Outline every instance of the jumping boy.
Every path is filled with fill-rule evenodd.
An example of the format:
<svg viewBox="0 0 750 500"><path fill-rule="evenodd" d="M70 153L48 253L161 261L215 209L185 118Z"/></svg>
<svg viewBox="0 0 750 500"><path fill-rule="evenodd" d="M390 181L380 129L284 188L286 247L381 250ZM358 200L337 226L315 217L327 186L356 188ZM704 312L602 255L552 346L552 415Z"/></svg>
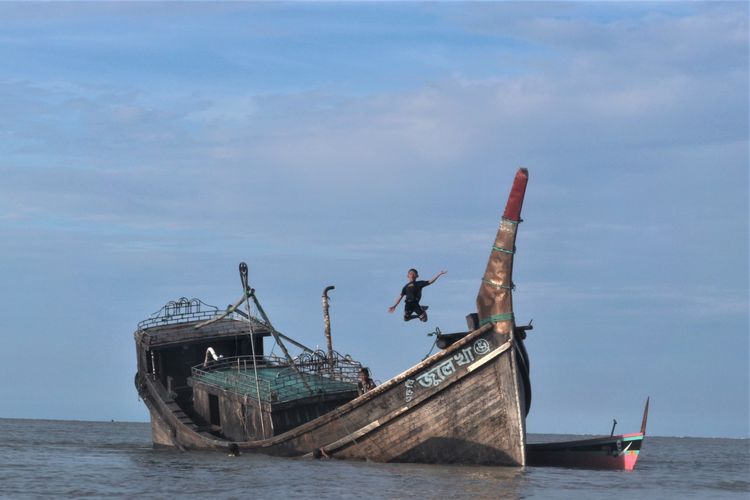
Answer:
<svg viewBox="0 0 750 500"><path fill-rule="evenodd" d="M407 277L410 281L403 287L402 291L394 305L388 308L389 313L393 313L403 297L405 298L404 317L404 321L408 321L418 318L423 322L427 321L427 317L426 310L428 306L422 306L418 303L421 299L422 288L434 283L441 275L448 273L445 270L441 271L430 280L428 281L423 280L417 281L418 273L414 268L408 270Z"/></svg>

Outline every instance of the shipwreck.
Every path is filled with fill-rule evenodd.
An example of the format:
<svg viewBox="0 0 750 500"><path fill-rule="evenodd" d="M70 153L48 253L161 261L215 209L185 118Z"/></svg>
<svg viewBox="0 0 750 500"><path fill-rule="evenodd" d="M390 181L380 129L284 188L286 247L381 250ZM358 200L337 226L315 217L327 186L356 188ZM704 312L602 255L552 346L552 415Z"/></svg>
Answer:
<svg viewBox="0 0 750 500"><path fill-rule="evenodd" d="M243 293L238 301L222 311L195 298L172 301L138 325L134 334L137 357L136 389L150 412L153 444L186 449L210 449L261 453L288 457L309 455L391 462L486 464L521 466L526 465L526 419L531 403L529 360L523 341L530 326L517 326L513 312L512 275L516 236L528 178L526 169L518 169L512 186L476 298L477 311L467 315L468 330L440 336L437 343L441 350L373 389L367 369L350 357L334 352L328 335L328 350L313 350L275 329L248 281L247 266L240 264ZM263 344L271 338L283 351L283 356L267 355ZM328 287L323 294L326 324ZM302 352L293 358L288 345Z"/></svg>

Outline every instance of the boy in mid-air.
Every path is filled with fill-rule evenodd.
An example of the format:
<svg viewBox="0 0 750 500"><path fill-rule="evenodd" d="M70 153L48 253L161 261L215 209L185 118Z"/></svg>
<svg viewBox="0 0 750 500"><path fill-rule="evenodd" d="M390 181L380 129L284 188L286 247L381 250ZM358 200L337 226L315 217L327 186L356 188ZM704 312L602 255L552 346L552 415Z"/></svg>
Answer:
<svg viewBox="0 0 750 500"><path fill-rule="evenodd" d="M388 308L389 313L393 313L403 297L405 298L404 315L404 321L409 321L418 317L423 322L427 321L426 309L429 307L420 305L422 289L423 288L433 283L441 276L447 273L445 270L441 271L430 280L428 281L423 280L417 281L418 273L414 268L408 270L407 276L410 281L403 287L402 291L394 305Z"/></svg>

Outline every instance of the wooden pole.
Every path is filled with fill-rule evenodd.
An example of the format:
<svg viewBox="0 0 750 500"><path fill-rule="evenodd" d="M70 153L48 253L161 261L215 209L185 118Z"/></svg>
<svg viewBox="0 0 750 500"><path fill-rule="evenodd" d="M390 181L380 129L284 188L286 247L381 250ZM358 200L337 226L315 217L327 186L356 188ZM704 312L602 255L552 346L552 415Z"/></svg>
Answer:
<svg viewBox="0 0 750 500"><path fill-rule="evenodd" d="M323 312L325 332L325 335L327 343L327 352L329 369L333 374L333 349L331 333L331 328L329 310L329 298L327 294L336 287L332 285L325 288L322 295Z"/></svg>

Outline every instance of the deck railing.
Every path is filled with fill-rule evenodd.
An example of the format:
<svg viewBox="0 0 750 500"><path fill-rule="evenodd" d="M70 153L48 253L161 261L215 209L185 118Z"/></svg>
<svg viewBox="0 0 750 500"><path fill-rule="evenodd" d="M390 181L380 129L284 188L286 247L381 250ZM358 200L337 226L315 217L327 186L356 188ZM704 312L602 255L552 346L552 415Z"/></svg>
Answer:
<svg viewBox="0 0 750 500"><path fill-rule="evenodd" d="M205 303L199 299L195 298L189 299L183 297L177 300L169 302L158 311L154 313L148 318L138 323L138 329L142 330L153 327L197 321L205 321L214 318L223 312L216 307ZM227 317L231 319L241 319L236 313L230 313Z"/></svg>
<svg viewBox="0 0 750 500"><path fill-rule="evenodd" d="M289 401L306 397L356 391L358 375L362 365L346 357L336 354L332 364L328 362L326 354L321 351L307 353L295 359L294 368L284 359L270 356L256 357L257 377L253 364L253 356L243 356L224 358L192 368L193 379L208 385L267 402L278 402Z"/></svg>

